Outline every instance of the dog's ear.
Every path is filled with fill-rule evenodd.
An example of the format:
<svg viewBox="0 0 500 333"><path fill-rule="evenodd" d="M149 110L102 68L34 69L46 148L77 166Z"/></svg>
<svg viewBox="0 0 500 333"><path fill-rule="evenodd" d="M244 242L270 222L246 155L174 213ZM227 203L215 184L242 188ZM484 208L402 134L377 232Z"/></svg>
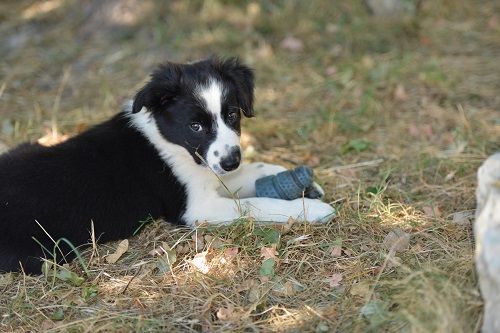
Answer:
<svg viewBox="0 0 500 333"><path fill-rule="evenodd" d="M178 94L181 75L181 67L179 64L171 63L163 64L155 71L153 73L150 80L136 95L134 99L132 110L133 113L137 113L144 107L153 112L162 109Z"/></svg>
<svg viewBox="0 0 500 333"><path fill-rule="evenodd" d="M254 95L254 75L253 70L241 63L238 58L232 57L220 62L220 69L223 75L231 80L237 89L237 98L239 106L246 117L253 117L254 115L253 105Z"/></svg>

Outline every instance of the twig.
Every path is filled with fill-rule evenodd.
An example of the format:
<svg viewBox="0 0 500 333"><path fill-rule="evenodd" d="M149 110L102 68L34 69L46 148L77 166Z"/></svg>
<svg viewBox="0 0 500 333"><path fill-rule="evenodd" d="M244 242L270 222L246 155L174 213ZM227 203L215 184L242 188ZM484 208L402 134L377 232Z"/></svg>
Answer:
<svg viewBox="0 0 500 333"><path fill-rule="evenodd" d="M329 168L325 169L325 171L329 171L332 172L341 170L358 168L367 167L377 166L385 161L381 158L379 159L378 159L367 161L352 164L348 165L336 166Z"/></svg>
<svg viewBox="0 0 500 333"><path fill-rule="evenodd" d="M128 282L127 284L121 293L122 294L124 294L133 280L138 276L141 271L143 266L139 266L138 270L137 271Z"/></svg>

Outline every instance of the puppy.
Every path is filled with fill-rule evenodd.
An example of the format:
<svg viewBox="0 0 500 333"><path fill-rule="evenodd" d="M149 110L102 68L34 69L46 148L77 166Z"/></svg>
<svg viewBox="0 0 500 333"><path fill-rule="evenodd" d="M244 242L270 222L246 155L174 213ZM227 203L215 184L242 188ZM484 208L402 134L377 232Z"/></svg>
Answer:
<svg viewBox="0 0 500 333"><path fill-rule="evenodd" d="M94 224L95 234L101 242L129 237L147 217L162 218L171 223L194 227L196 222L227 223L243 216L251 216L259 221L286 222L290 216L314 222L324 222L333 212L333 208L322 201L307 198L288 201L276 199L255 197L255 180L285 170L280 166L258 163L241 165L240 130L241 116L253 117L253 98L254 82L253 71L234 58L224 60L210 59L188 64L167 63L156 70L149 81L121 113L81 134L55 146L47 147L36 144L24 144L0 156L0 271L16 271L22 266L26 273L39 273L41 269L41 257L51 256L55 241L64 237L76 246L88 243L90 226ZM70 249L61 244L65 252Z"/></svg>

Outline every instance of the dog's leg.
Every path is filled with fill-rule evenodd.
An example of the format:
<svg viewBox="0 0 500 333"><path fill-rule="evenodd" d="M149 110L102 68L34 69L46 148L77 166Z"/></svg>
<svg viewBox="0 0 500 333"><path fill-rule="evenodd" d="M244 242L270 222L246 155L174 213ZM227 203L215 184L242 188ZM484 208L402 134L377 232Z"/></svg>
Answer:
<svg viewBox="0 0 500 333"><path fill-rule="evenodd" d="M227 189L223 186L219 187L218 191L221 196L231 198L233 192L236 198L244 198L255 197L256 192L255 187L255 181L260 178L271 175L274 175L287 169L278 165L263 163L251 163L249 164L242 164L239 169L222 177L222 181L231 193L228 193Z"/></svg>
<svg viewBox="0 0 500 333"><path fill-rule="evenodd" d="M333 216L335 211L333 207L319 200L306 198L302 199L289 200L285 200L269 198L245 198L240 200L236 200L220 197L216 197L189 207L184 215L185 222L189 225L193 225L196 221L201 222L205 221L211 224L229 223L241 217L251 217L258 221L265 221L282 223L288 221L289 217L300 220L321 223L326 222Z"/></svg>
<svg viewBox="0 0 500 333"><path fill-rule="evenodd" d="M238 170L222 177L222 180L227 189L223 186L219 186L218 193L222 196L230 198L234 192L236 198L246 198L255 197L256 193L255 186L255 181L260 178L271 175L274 175L280 172L288 170L282 166L258 162L258 163L243 164ZM316 192L316 196L311 198L319 198L323 197L324 193L323 189L315 182L311 185ZM231 192L229 194L227 188Z"/></svg>

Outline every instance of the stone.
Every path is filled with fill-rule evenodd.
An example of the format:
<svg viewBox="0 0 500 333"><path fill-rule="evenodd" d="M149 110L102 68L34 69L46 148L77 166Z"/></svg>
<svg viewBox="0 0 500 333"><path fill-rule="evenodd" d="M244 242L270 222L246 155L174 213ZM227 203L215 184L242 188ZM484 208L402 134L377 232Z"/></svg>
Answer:
<svg viewBox="0 0 500 333"><path fill-rule="evenodd" d="M476 192L477 203L476 212L476 221L474 225L474 231L476 242L475 256L476 266L479 278L479 284L482 296L484 300L484 318L482 332L487 333L500 332L500 294L500 181L500 153L496 153L488 158L478 170L478 186Z"/></svg>

